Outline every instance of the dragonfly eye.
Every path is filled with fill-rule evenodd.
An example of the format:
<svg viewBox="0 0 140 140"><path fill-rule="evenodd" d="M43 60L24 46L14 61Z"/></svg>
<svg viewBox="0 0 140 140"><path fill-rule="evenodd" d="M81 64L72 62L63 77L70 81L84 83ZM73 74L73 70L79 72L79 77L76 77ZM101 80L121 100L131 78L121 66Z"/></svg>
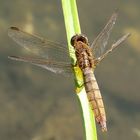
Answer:
<svg viewBox="0 0 140 140"><path fill-rule="evenodd" d="M71 45L74 46L76 42L80 41L88 45L89 45L87 37L83 36L85 35L79 34L74 35L71 39Z"/></svg>

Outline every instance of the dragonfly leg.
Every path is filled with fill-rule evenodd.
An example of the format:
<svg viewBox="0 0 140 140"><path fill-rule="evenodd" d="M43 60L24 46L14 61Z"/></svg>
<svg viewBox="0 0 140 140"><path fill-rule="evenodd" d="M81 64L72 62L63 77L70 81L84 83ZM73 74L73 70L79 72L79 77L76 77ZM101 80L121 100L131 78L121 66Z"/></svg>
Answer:
<svg viewBox="0 0 140 140"><path fill-rule="evenodd" d="M77 60L76 63L71 63L72 68L73 67L77 67L78 65Z"/></svg>

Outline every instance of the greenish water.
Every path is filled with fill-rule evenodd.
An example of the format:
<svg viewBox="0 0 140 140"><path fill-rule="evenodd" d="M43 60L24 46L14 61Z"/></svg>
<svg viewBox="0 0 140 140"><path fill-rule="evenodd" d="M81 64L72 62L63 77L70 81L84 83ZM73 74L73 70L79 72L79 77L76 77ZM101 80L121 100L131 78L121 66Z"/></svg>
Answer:
<svg viewBox="0 0 140 140"><path fill-rule="evenodd" d="M11 1L0 0L0 115L0 139L5 140L51 140L61 140L65 139L70 140L79 140L84 139L81 116L77 100L74 94L74 85L72 77L68 79L53 74L40 68L26 64L12 61L7 58L8 55L16 55L16 54L24 56L29 55L7 36L7 29L11 26L17 26L23 29L37 33L43 37L47 37L52 40L67 43L61 5L61 1L42 0L38 1L21 1L17 0ZM110 139L116 140L120 139L135 140L139 139L140 125L139 127L140 117L140 100L139 87L140 79L139 75L140 69L139 60L140 62L140 51L139 42L140 34L139 23L140 25L139 8L140 2L135 0L132 2L131 0L125 1L109 1L93 0L82 1L78 0L77 2L82 32L87 35L91 43L106 23L108 19L115 9L119 8L119 16L111 37L110 41L114 41L126 32L131 32L132 35L128 41L104 60L96 70L96 77L103 96L107 115L108 130L107 134L104 134L98 130L99 135L98 137L105 140Z"/></svg>

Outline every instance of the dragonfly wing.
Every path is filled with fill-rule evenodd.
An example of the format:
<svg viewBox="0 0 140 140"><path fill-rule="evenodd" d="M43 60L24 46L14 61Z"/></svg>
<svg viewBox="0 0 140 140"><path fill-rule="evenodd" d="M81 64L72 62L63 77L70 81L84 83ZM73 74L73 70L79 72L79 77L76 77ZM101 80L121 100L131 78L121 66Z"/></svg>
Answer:
<svg viewBox="0 0 140 140"><path fill-rule="evenodd" d="M95 39L92 44L91 46L93 53L96 58L100 57L106 50L106 46L108 42L109 37L112 29L116 21L118 13L117 15L117 12L114 12L113 14L103 29Z"/></svg>
<svg viewBox="0 0 140 140"><path fill-rule="evenodd" d="M67 63L60 63L52 61L49 60L49 61L45 59L32 58L28 57L13 56L9 56L10 59L20 61L27 62L32 64L46 69L57 74L62 74L66 76L70 76L72 73L72 69L71 64Z"/></svg>
<svg viewBox="0 0 140 140"><path fill-rule="evenodd" d="M12 27L8 29L8 34L15 42L29 51L33 54L38 55L40 57L53 60L53 61L66 62L70 62L70 59L67 47L59 43L54 42L37 36L35 35L33 35L23 31L16 27Z"/></svg>
<svg viewBox="0 0 140 140"><path fill-rule="evenodd" d="M97 59L96 58L97 63L98 63L104 59L107 55L120 46L120 45L132 34L128 33L124 35L116 41L116 42L112 44L111 48L106 51L102 56Z"/></svg>

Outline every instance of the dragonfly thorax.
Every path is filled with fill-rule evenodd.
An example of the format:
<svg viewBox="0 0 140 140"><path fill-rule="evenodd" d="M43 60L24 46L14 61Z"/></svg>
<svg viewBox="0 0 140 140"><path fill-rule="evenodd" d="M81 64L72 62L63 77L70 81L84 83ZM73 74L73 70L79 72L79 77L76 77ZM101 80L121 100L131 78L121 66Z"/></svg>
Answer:
<svg viewBox="0 0 140 140"><path fill-rule="evenodd" d="M77 41L77 43L76 41L74 45L76 57L77 59L77 63L81 70L82 70L88 67L93 68L94 64L94 62L93 58L92 53L89 46L81 41Z"/></svg>

